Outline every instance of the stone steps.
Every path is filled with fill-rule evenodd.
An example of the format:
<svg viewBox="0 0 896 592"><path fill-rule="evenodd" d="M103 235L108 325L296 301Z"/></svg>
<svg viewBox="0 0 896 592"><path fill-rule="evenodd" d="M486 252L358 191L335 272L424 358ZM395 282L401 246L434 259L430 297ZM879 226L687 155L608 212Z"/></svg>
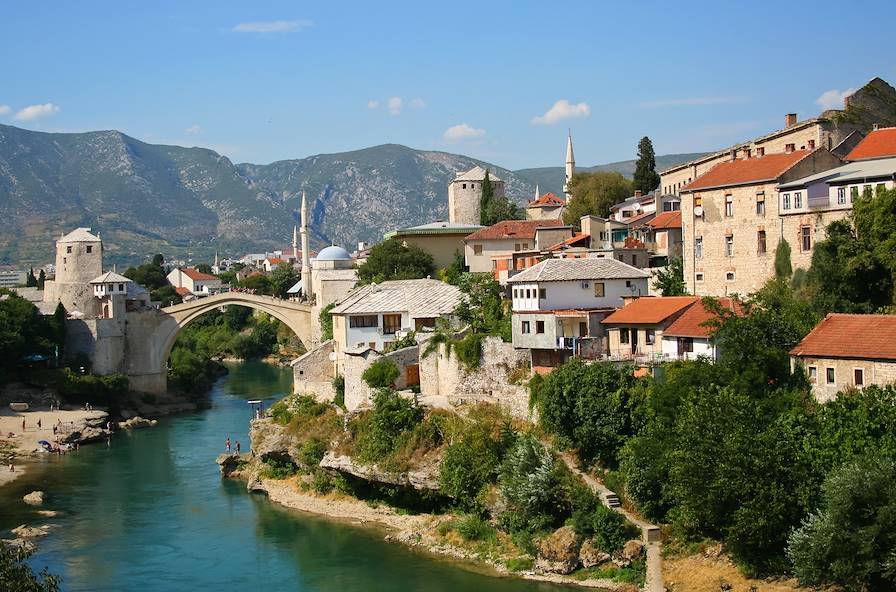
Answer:
<svg viewBox="0 0 896 592"><path fill-rule="evenodd" d="M621 507L621 503L618 497L618 495L612 492L607 492L605 495L605 501L606 505L610 508L616 508Z"/></svg>

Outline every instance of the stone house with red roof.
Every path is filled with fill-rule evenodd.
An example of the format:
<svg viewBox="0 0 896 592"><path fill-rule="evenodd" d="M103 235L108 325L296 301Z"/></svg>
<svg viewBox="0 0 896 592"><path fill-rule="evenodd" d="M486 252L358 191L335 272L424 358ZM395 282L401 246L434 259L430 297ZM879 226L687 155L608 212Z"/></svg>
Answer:
<svg viewBox="0 0 896 592"><path fill-rule="evenodd" d="M528 219L533 220L562 220L566 205L566 200L557 196L553 193L549 192L529 202L526 207L526 214Z"/></svg>
<svg viewBox="0 0 896 592"><path fill-rule="evenodd" d="M496 268L495 258L504 258L508 254L524 251L532 251L538 253L542 250L573 236L573 228L565 225L562 220L507 220L479 230L465 237L464 242L465 263L471 272L493 272Z"/></svg>
<svg viewBox="0 0 896 592"><path fill-rule="evenodd" d="M217 277L213 275L201 272L195 268L174 268L167 276L169 283L176 288L183 288L195 295L209 295L217 293L221 290L222 284L221 280Z"/></svg>
<svg viewBox="0 0 896 592"><path fill-rule="evenodd" d="M790 352L792 367L802 366L808 375L815 398L822 402L832 400L837 394L845 389L877 385L883 386L896 383L896 315L863 315L830 313Z"/></svg>

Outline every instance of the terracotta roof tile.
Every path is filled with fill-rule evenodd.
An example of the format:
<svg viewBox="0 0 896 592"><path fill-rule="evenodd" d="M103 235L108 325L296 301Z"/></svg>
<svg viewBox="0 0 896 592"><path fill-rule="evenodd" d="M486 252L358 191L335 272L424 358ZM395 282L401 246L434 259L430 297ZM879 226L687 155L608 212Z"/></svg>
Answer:
<svg viewBox="0 0 896 592"><path fill-rule="evenodd" d="M663 212L647 223L647 225L657 230L678 228L682 228L681 214L680 210Z"/></svg>
<svg viewBox="0 0 896 592"><path fill-rule="evenodd" d="M552 251L561 249L564 247L572 246L584 240L589 239L590 241L590 235L583 233L579 233L567 239L549 247L548 247L547 251Z"/></svg>
<svg viewBox="0 0 896 592"><path fill-rule="evenodd" d="M566 201L558 197L553 193L550 192L543 195L537 199L528 203L528 207L550 207L566 205Z"/></svg>
<svg viewBox="0 0 896 592"><path fill-rule="evenodd" d="M188 289L184 287L178 287L176 288L175 289L176 293L181 296L185 296L191 294L192 292Z"/></svg>
<svg viewBox="0 0 896 592"><path fill-rule="evenodd" d="M642 297L618 310L602 321L604 324L613 325L646 324L659 324L697 302L699 298L692 296L684 297Z"/></svg>
<svg viewBox="0 0 896 592"><path fill-rule="evenodd" d="M688 308L663 331L663 336L709 338L713 329L703 324L717 316L704 308L703 301L699 300ZM720 298L719 303L723 306L733 310L739 315L744 314L741 305L729 298Z"/></svg>
<svg viewBox="0 0 896 592"><path fill-rule="evenodd" d="M790 352L792 356L803 357L896 360L896 315L859 315L831 313L823 320Z"/></svg>
<svg viewBox="0 0 896 592"><path fill-rule="evenodd" d="M201 272L195 268L182 268L181 271L190 278L195 281L201 281L215 280L220 279L215 276Z"/></svg>
<svg viewBox="0 0 896 592"><path fill-rule="evenodd" d="M849 161L896 156L896 127L889 127L871 131L864 139L845 157Z"/></svg>
<svg viewBox="0 0 896 592"><path fill-rule="evenodd" d="M563 220L508 220L499 222L469 235L465 238L466 241L475 240L505 239L512 238L534 239L536 229L542 227L547 227L564 226Z"/></svg>
<svg viewBox="0 0 896 592"><path fill-rule="evenodd" d="M723 162L716 165L711 169L681 189L681 191L689 191L773 181L779 177L797 163L811 154L809 150L798 150L790 153L780 153L768 154L760 157Z"/></svg>

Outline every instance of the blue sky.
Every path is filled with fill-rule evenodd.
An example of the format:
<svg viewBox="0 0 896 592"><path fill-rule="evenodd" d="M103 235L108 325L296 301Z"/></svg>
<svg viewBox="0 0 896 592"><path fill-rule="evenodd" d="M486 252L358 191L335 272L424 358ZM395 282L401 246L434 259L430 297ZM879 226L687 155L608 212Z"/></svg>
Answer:
<svg viewBox="0 0 896 592"><path fill-rule="evenodd" d="M821 112L820 97L830 100L878 75L896 85L896 54L891 43L896 3L780 2L427 2L42 2L7 0L0 10L0 123L47 131L117 130L150 142L208 146L239 162L259 163L355 149L388 142L467 154L510 168L562 165L567 126L573 129L578 164L589 165L633 158L638 138L649 134L659 154L711 150L782 126L785 112L797 111L801 119Z"/></svg>

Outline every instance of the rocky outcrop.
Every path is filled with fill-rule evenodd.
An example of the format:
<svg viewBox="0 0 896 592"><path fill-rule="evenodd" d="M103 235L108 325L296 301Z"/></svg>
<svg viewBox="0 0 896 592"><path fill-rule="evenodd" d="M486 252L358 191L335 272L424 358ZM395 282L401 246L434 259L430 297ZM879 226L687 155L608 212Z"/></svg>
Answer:
<svg viewBox="0 0 896 592"><path fill-rule="evenodd" d="M535 571L545 573L568 574L575 570L579 562L579 550L578 539L572 527L565 526L557 530L537 543L538 554L535 565Z"/></svg>
<svg viewBox="0 0 896 592"><path fill-rule="evenodd" d="M413 470L395 473L383 470L376 465L358 464L350 457L327 451L320 463L320 467L334 470L366 480L379 483L409 487L418 490L440 491L439 477L439 461L434 462L417 467Z"/></svg>
<svg viewBox="0 0 896 592"><path fill-rule="evenodd" d="M626 559L630 560L634 560L641 557L644 554L645 546L641 540L633 539L626 542L621 552L622 556Z"/></svg>
<svg viewBox="0 0 896 592"><path fill-rule="evenodd" d="M78 444L98 441L106 438L110 436L112 432L108 429L109 423L107 413L102 411L93 411L88 415L75 423L67 433L61 438L61 442L69 444Z"/></svg>
<svg viewBox="0 0 896 592"><path fill-rule="evenodd" d="M33 505L39 505L43 504L45 495L43 491L34 491L24 496L23 495L23 500L26 504Z"/></svg>
<svg viewBox="0 0 896 592"><path fill-rule="evenodd" d="M579 552L579 560L583 568L592 568L611 560L611 555L603 551L593 543L592 539L586 539L582 545Z"/></svg>
<svg viewBox="0 0 896 592"><path fill-rule="evenodd" d="M148 427L153 427L157 425L157 420L144 418L139 416L136 416L125 421L118 422L118 427L122 429L138 429Z"/></svg>
<svg viewBox="0 0 896 592"><path fill-rule="evenodd" d="M222 476L227 477L236 476L246 465L251 459L249 454L242 454L240 455L228 453L224 453L217 457L216 462L219 465Z"/></svg>
<svg viewBox="0 0 896 592"><path fill-rule="evenodd" d="M28 540L43 537L49 534L50 530L57 526L49 524L38 526L29 526L24 524L10 530L19 540Z"/></svg>

